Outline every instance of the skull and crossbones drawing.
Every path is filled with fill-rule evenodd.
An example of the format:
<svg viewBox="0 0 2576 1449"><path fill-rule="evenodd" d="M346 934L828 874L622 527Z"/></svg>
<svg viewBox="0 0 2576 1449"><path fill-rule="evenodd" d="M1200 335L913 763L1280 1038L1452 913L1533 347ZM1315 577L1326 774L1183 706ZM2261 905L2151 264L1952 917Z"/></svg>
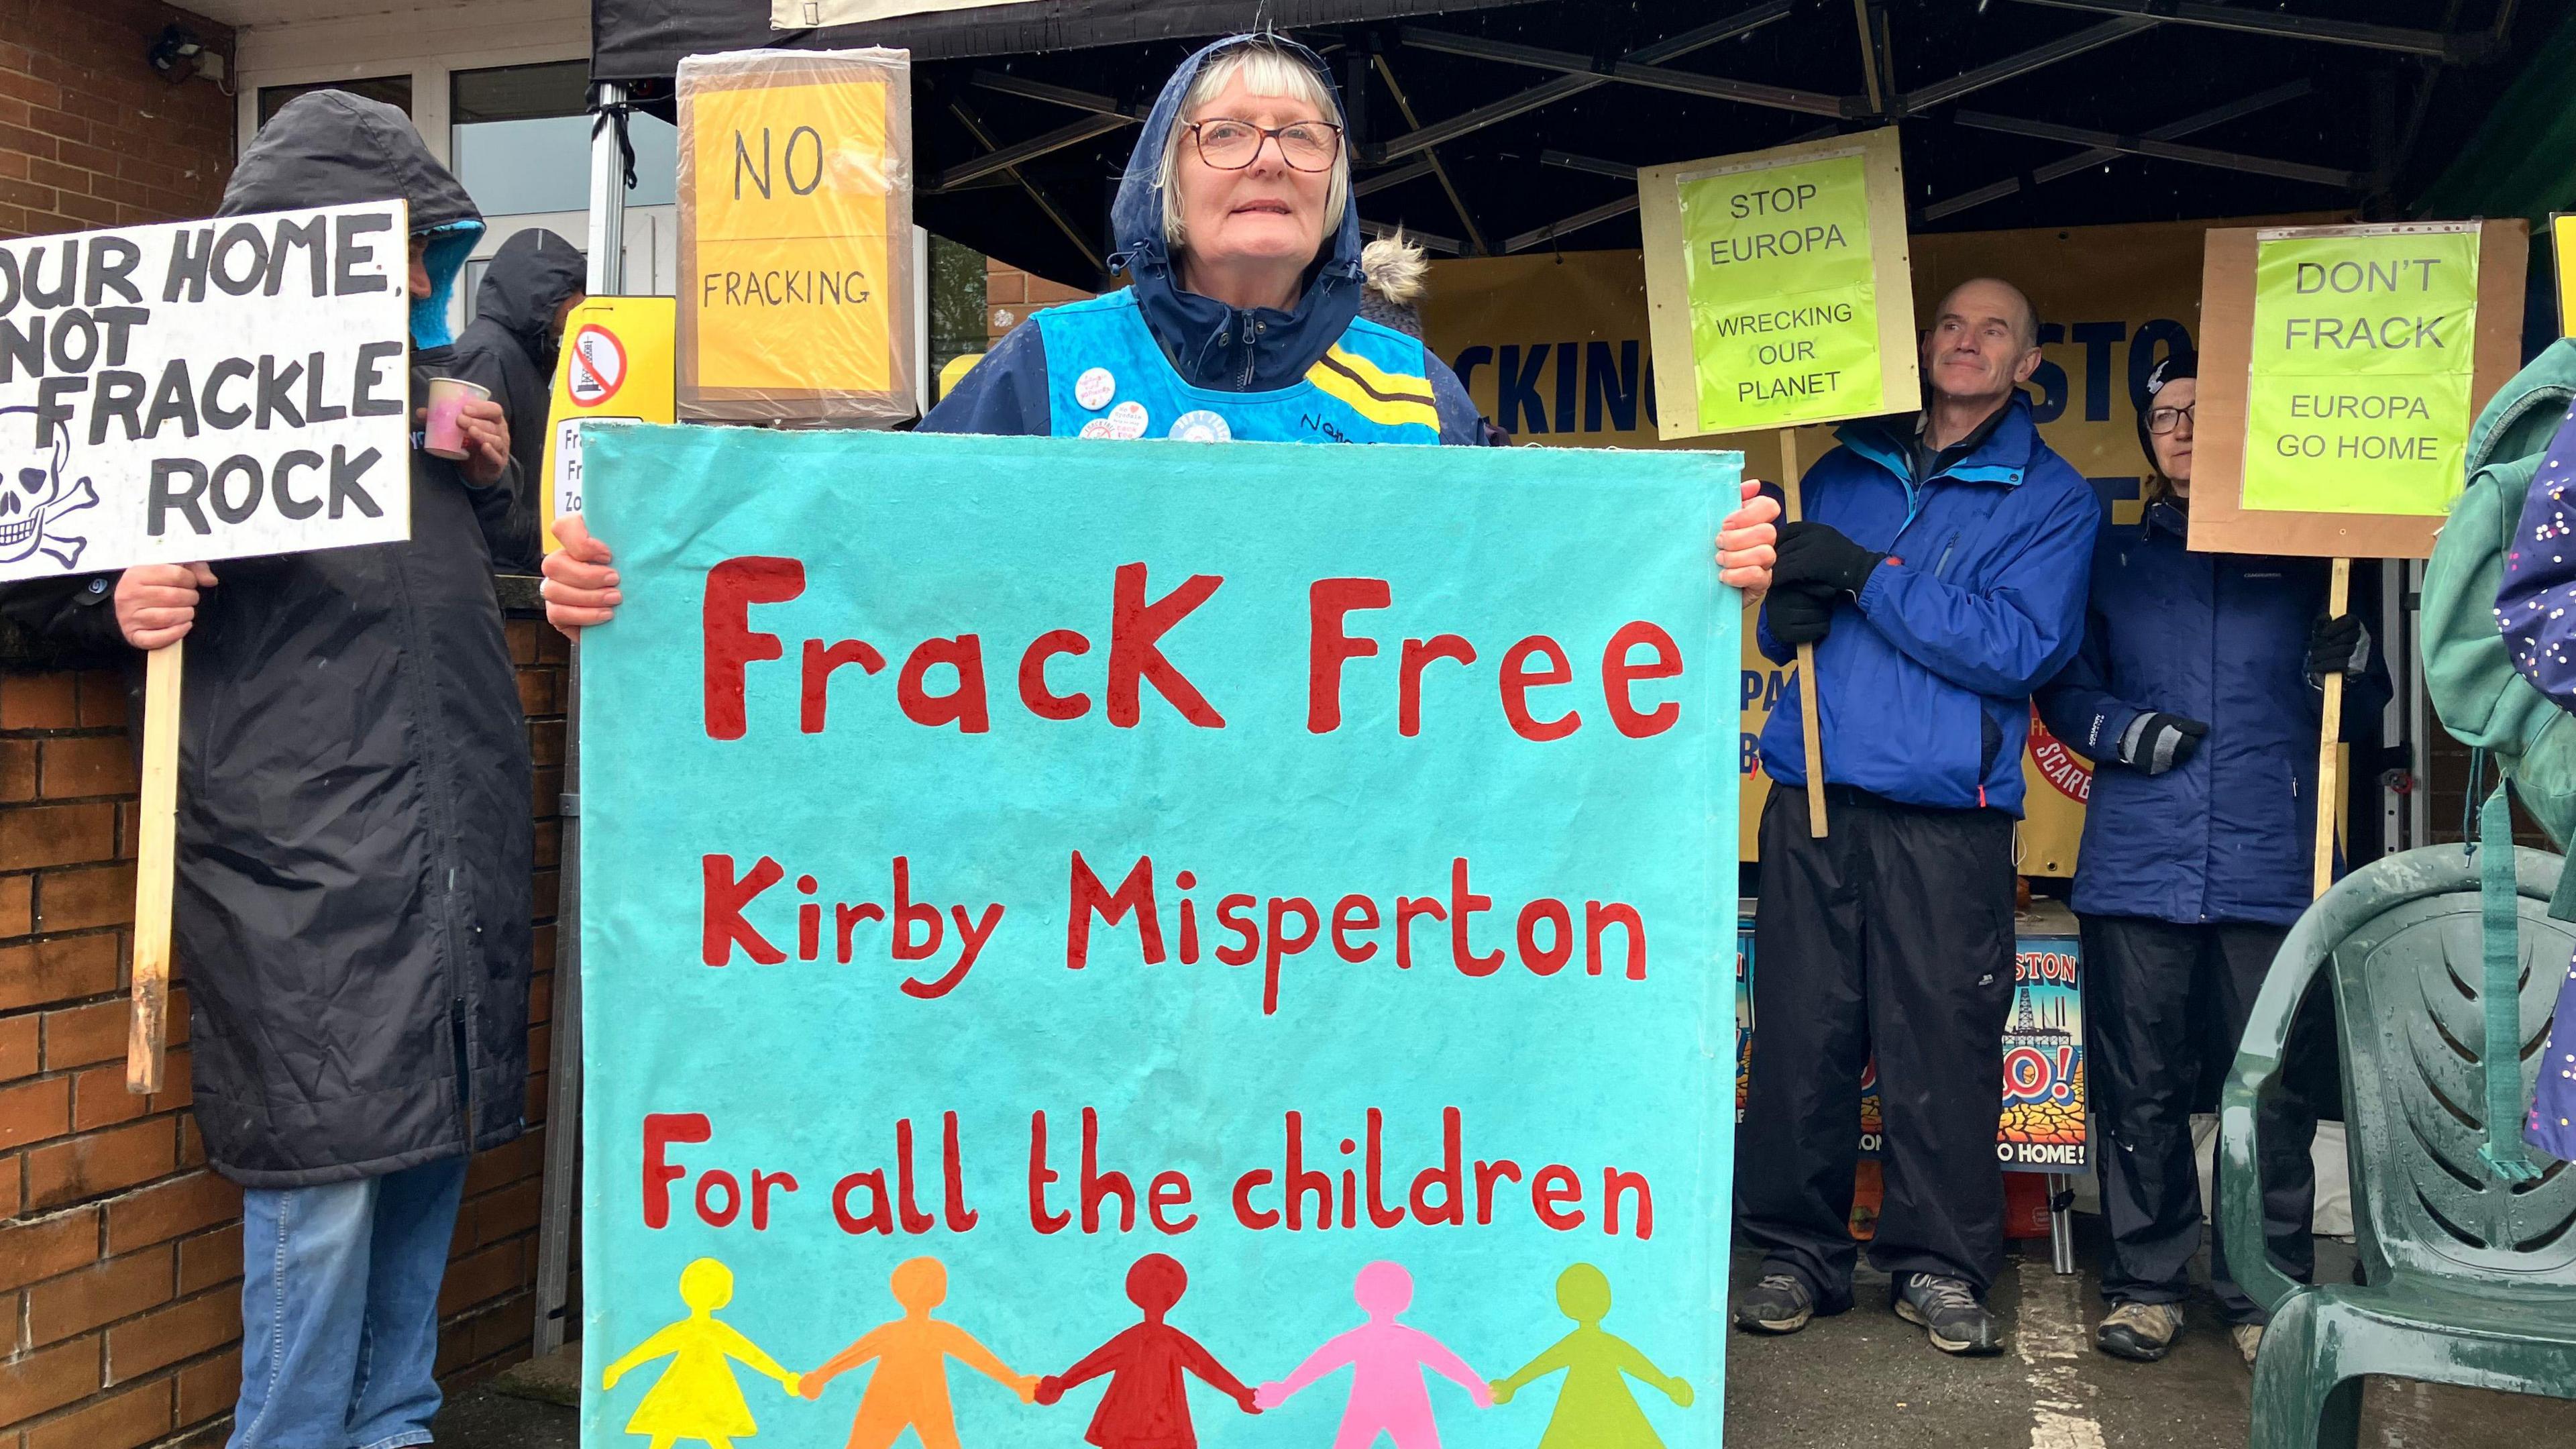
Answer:
<svg viewBox="0 0 2576 1449"><path fill-rule="evenodd" d="M41 550L66 568L75 567L88 539L62 531L65 517L94 506L99 500L91 479L86 475L73 482L64 477L69 458L68 430L57 428L50 450L37 443L37 414L34 408L0 407L0 565L20 563Z"/></svg>

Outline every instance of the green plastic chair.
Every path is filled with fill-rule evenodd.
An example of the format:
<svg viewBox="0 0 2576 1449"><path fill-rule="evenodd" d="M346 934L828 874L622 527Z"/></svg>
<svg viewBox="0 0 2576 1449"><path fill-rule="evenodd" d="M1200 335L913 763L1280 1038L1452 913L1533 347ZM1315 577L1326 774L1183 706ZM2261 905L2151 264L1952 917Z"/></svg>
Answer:
<svg viewBox="0 0 2576 1449"><path fill-rule="evenodd" d="M2237 1282L2272 1314L2253 1375L2252 1449L2347 1449L2357 1443L2362 1375L2378 1374L2576 1400L2576 1168L2540 1157L2492 1170L2486 1054L2481 880L2477 852L2450 845L2406 851L2354 871L2307 911L2284 943L2256 1003L2224 1097L2221 1122L2228 1172L2223 1205L2229 1243L2262 1243L2256 1103L2279 1090L2282 1049L2300 998L2319 970L2331 969L2344 1058L2345 1117L2363 1285L2299 1285L2257 1252L2229 1259ZM2576 930L2546 914L2561 858L2517 848L2511 898L2519 928L2519 1102L2529 1104L2556 994L2576 950ZM2518 1141L2522 1108L2509 1124ZM2507 901L2499 872L2496 906Z"/></svg>

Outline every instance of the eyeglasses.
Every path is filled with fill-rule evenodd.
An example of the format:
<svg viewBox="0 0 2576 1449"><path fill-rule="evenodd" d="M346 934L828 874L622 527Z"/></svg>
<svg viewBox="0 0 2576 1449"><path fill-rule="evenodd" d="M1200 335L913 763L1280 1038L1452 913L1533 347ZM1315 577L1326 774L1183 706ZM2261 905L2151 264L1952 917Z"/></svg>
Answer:
<svg viewBox="0 0 2576 1449"><path fill-rule="evenodd" d="M2152 408L2147 414L2146 423L2149 434L2162 435L2173 432L2179 424L2188 419L2196 421L2196 404L2178 408L2168 406Z"/></svg>
<svg viewBox="0 0 2576 1449"><path fill-rule="evenodd" d="M1304 120L1279 127L1265 127L1240 119L1213 118L1187 123L1202 161L1212 168L1229 170L1246 169L1256 160L1266 139L1276 139L1282 160L1293 169L1308 172L1329 171L1341 152L1342 127L1325 122Z"/></svg>

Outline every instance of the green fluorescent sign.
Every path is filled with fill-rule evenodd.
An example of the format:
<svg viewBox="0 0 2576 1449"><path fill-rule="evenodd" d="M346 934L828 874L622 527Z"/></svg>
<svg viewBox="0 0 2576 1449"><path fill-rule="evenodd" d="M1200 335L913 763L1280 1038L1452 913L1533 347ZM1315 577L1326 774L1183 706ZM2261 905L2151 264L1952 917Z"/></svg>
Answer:
<svg viewBox="0 0 2576 1449"><path fill-rule="evenodd" d="M2462 486L2473 371L2479 237L2473 226L2455 230L2266 238L2259 241L2242 503L2249 510L2405 515L2441 515Z"/></svg>
<svg viewBox="0 0 2576 1449"><path fill-rule="evenodd" d="M1785 425L1886 411L1863 155L1855 153L1687 178L1679 183L1700 427L1714 433Z"/></svg>

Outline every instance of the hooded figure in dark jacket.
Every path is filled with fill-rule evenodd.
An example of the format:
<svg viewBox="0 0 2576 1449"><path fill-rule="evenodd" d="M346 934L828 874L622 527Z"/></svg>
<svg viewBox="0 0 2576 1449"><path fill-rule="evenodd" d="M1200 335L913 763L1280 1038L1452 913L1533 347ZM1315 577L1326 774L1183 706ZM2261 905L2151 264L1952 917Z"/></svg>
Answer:
<svg viewBox="0 0 2576 1449"><path fill-rule="evenodd" d="M492 256L476 294L476 316L458 336L450 372L486 387L506 411L519 479L511 501L510 537L527 545L495 553L495 566L510 572L532 572L537 564L539 501L550 484L542 468L555 369L565 313L585 296L586 262L573 244L551 231L535 228L514 233Z"/></svg>
<svg viewBox="0 0 2576 1449"><path fill-rule="evenodd" d="M490 571L493 554L526 544L509 533L511 464L498 406L483 402L466 419L475 450L461 465L412 449L409 541L262 558L88 577L17 587L6 600L13 619L57 643L126 657L186 635L173 944L191 996L194 1107L212 1165L246 1188L243 1380L232 1449L311 1444L397 1446L430 1442L437 1299L467 1155L523 1132L530 955L531 774L523 719ZM237 166L218 214L237 215L402 197L410 206L413 400L448 363L446 314L454 277L483 226L470 199L394 107L328 90L296 99L267 124Z"/></svg>

